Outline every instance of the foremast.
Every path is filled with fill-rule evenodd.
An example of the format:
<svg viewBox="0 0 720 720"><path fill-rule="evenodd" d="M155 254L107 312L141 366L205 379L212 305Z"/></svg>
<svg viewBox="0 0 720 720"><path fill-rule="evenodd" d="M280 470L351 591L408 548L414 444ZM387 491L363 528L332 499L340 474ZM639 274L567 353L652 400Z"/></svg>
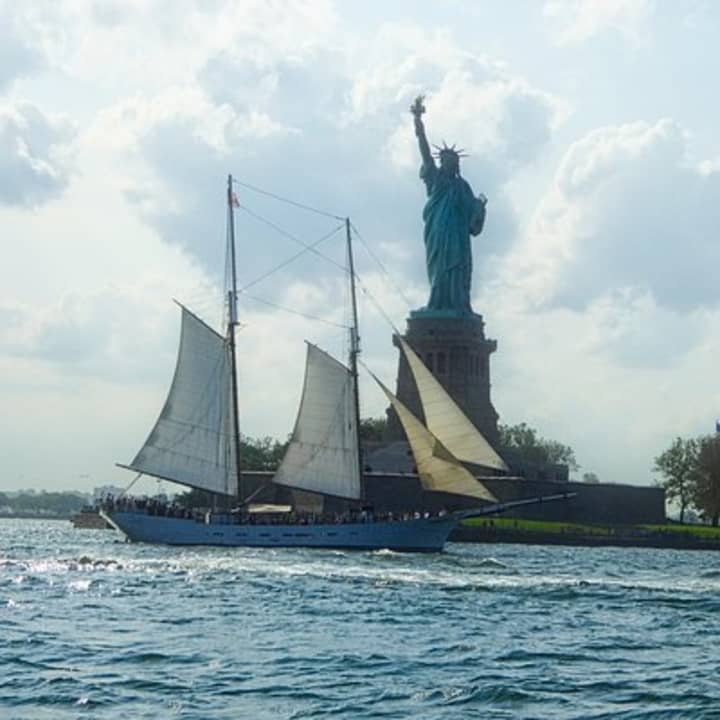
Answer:
<svg viewBox="0 0 720 720"><path fill-rule="evenodd" d="M240 453L240 441L237 368L235 330L238 324L237 316L237 283L234 210L238 203L232 187L233 183L232 175L229 173L227 185L227 210L228 246L230 269L230 288L228 292L228 314L227 337L230 350L231 364L232 425L233 439L235 454L235 470L237 474L237 495L238 503L242 503L245 495L244 493Z"/></svg>
<svg viewBox="0 0 720 720"><path fill-rule="evenodd" d="M345 223L348 259L348 268L350 279L351 306L352 322L350 330L350 353L349 360L354 396L354 418L361 499L361 503L365 505L366 495L363 479L363 470L362 449L360 441L359 379L358 370L358 357L360 353L360 344L355 275L352 242L352 233L350 219L346 218Z"/></svg>

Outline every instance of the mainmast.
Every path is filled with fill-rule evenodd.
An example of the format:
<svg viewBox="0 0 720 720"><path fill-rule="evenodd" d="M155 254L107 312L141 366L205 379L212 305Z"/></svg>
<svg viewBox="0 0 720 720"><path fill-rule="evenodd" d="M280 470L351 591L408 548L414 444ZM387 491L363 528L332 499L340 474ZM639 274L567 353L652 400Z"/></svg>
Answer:
<svg viewBox="0 0 720 720"><path fill-rule="evenodd" d="M358 451L357 461L359 468L359 475L361 494L361 502L365 503L365 489L363 481L363 470L362 451L360 443L360 419L358 373L358 356L360 352L360 343L355 280L354 261L352 247L352 236L350 219L346 218L345 223L347 243L348 265L350 280L352 323L350 331L350 368L353 380L356 444Z"/></svg>
<svg viewBox="0 0 720 720"><path fill-rule="evenodd" d="M240 456L240 442L237 369L236 354L235 329L237 325L237 284L235 244L234 208L237 203L232 187L232 175L228 175L227 196L229 256L231 271L231 287L228 293L228 303L229 307L228 318L227 334L231 355L231 384L233 419L233 429L236 458L237 488L238 501L242 502L244 495Z"/></svg>

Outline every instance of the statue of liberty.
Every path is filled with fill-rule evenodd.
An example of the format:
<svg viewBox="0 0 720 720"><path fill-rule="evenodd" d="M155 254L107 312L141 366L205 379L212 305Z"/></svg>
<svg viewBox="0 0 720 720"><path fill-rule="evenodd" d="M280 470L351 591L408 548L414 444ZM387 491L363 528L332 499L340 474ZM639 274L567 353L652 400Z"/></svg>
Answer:
<svg viewBox="0 0 720 720"><path fill-rule="evenodd" d="M433 157L426 135L422 117L425 111L423 96L419 96L411 107L422 160L420 175L426 186L428 196L423 212L427 272L431 287L430 298L425 308L416 312L423 315L460 316L473 314L470 302L472 267L472 254L470 237L480 234L484 225L487 199L481 194L476 198L468 182L460 176L460 160L463 151L443 145ZM439 168L435 161L435 156L439 161Z"/></svg>

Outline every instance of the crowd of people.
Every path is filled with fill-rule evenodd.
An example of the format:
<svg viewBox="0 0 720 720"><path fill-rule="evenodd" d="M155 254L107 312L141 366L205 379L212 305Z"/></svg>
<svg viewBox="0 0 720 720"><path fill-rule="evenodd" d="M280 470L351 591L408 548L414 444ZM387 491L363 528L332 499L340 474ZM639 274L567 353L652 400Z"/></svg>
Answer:
<svg viewBox="0 0 720 720"><path fill-rule="evenodd" d="M100 501L100 508L106 512L121 511L125 512L142 511L149 515L189 519L204 520L205 513L200 510L187 508L174 502L168 502L162 498L135 497L128 495L123 495L116 497L108 495Z"/></svg>
<svg viewBox="0 0 720 720"><path fill-rule="evenodd" d="M193 509L159 498L136 497L125 495L116 497L109 495L100 500L100 508L106 512L141 512L154 516L191 520L208 523L279 525L312 525L404 521L415 519L445 516L446 511L433 512L427 511L408 511L401 513L385 512L379 513L367 508L360 510L352 509L344 512L324 513L301 512L294 510L287 512L269 510L257 512L250 507L239 507L223 510Z"/></svg>

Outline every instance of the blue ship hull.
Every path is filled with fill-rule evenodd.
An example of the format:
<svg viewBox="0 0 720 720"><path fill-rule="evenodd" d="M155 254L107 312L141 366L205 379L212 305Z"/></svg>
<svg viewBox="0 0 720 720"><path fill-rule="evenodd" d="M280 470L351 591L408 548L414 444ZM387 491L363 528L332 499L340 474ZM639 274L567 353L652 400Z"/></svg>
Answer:
<svg viewBox="0 0 720 720"><path fill-rule="evenodd" d="M297 524L259 525L225 523L218 521L205 522L196 520L150 515L142 511L108 511L101 514L131 541L158 544L191 546L197 545L243 547L302 547L367 550L384 549L409 552L438 552L442 550L450 534L461 518L452 514L441 517L375 522L301 525Z"/></svg>

